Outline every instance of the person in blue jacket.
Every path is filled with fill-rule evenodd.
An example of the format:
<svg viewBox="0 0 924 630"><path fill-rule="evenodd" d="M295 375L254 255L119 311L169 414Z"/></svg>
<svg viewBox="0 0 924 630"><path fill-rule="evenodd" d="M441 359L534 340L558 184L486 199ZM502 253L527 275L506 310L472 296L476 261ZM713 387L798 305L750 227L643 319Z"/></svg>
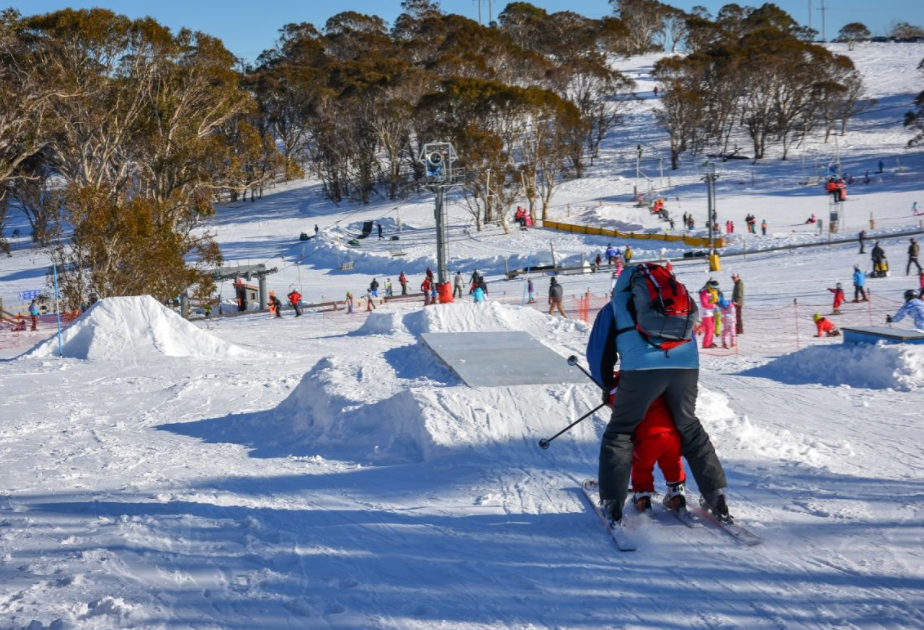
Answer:
<svg viewBox="0 0 924 630"><path fill-rule="evenodd" d="M855 291L853 302L857 303L861 301L861 296L863 302L869 301L865 289L865 282L866 276L864 272L860 269L859 265L855 265L853 275L853 283Z"/></svg>
<svg viewBox="0 0 924 630"><path fill-rule="evenodd" d="M727 486L724 470L707 433L695 413L698 390L699 360L697 342L691 341L666 351L658 349L646 341L636 329L628 307L631 296L630 280L637 265L631 265L617 280L612 301L598 316L611 320L602 324L608 332L604 341L592 334L588 348L588 359L593 377L608 393L612 387L615 362L620 360L620 377L615 396L611 418L603 435L599 459L599 483L600 497L609 518L618 524L627 497L633 453L632 435L653 401L663 394L681 437L683 454L697 483L706 508L719 518L729 519L725 490ZM602 351L590 347L596 344L604 345ZM654 337L656 343L664 341Z"/></svg>
<svg viewBox="0 0 924 630"><path fill-rule="evenodd" d="M40 312L40 310L35 299L30 302L29 311L31 322L31 330L36 332L37 328L38 319Z"/></svg>
<svg viewBox="0 0 924 630"><path fill-rule="evenodd" d="M918 297L918 292L910 289L904 292L905 303L897 312L895 315L887 315L886 318L887 323L900 322L905 316L909 316L913 319L915 328L920 332L924 332L924 301Z"/></svg>

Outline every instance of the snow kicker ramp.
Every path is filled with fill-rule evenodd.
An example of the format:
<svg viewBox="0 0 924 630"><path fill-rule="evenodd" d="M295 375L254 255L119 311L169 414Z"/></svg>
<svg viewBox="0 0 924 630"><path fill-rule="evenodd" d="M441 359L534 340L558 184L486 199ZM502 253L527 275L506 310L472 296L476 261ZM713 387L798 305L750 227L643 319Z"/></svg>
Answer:
<svg viewBox="0 0 924 630"><path fill-rule="evenodd" d="M245 355L248 351L218 338L188 321L150 296L107 298L96 303L61 333L61 355L65 357L95 361L133 362L142 356L197 357L225 357ZM56 335L36 346L24 356L38 358L59 357L59 343Z"/></svg>
<svg viewBox="0 0 924 630"><path fill-rule="evenodd" d="M495 332L423 333L420 338L444 363L470 387L482 387L574 383L584 383L587 377L577 369L567 365L566 359L542 344L525 331L499 331Z"/></svg>

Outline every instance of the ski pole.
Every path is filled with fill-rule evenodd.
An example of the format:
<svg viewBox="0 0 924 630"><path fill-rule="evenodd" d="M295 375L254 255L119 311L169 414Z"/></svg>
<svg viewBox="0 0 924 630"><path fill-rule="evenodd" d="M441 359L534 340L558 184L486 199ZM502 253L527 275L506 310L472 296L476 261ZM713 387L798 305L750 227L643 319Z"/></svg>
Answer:
<svg viewBox="0 0 924 630"><path fill-rule="evenodd" d="M576 425L595 413L607 404L605 401L595 408L579 418L557 433L550 438L546 439L541 439L538 443L541 449L546 450L550 447L551 441L555 439L572 428Z"/></svg>
<svg viewBox="0 0 924 630"><path fill-rule="evenodd" d="M576 355L572 355L568 357L567 362L569 366L576 367L580 370L595 384L602 389L604 389L585 368L578 363L578 359Z"/></svg>

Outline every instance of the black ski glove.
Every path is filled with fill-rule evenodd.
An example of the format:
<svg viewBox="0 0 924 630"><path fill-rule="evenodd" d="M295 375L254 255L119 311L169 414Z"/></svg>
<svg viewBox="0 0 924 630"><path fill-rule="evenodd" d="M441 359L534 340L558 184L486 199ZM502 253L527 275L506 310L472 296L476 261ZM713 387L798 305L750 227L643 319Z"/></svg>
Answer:
<svg viewBox="0 0 924 630"><path fill-rule="evenodd" d="M892 316L890 315L886 315L886 322L888 323L892 323Z"/></svg>

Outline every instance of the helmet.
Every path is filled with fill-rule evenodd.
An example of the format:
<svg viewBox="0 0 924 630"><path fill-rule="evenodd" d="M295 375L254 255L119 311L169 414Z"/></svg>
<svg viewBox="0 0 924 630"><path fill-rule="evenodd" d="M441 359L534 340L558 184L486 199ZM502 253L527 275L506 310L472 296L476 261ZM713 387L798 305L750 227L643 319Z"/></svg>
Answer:
<svg viewBox="0 0 924 630"><path fill-rule="evenodd" d="M835 284L837 289L841 289L842 287L842 283L839 282Z"/></svg>
<svg viewBox="0 0 924 630"><path fill-rule="evenodd" d="M720 286L719 285L718 281L711 279L707 282L707 286L711 288L717 288Z"/></svg>
<svg viewBox="0 0 924 630"><path fill-rule="evenodd" d="M919 294L918 292L912 289L904 291L904 297L905 301L909 301L918 298Z"/></svg>
<svg viewBox="0 0 924 630"><path fill-rule="evenodd" d="M813 316L813 320L814 322L818 322L822 317L819 313L815 313Z"/></svg>
<svg viewBox="0 0 924 630"><path fill-rule="evenodd" d="M728 299L723 297L723 298L719 300L719 306L724 309L729 307L730 303Z"/></svg>

